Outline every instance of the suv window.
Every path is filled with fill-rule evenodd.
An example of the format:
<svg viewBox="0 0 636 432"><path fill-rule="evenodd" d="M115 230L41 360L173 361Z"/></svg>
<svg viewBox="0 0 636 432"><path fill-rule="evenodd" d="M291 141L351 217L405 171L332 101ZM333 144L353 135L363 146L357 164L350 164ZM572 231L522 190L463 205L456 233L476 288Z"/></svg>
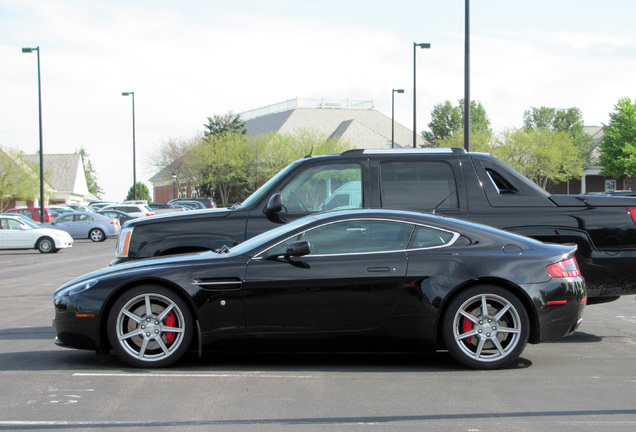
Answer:
<svg viewBox="0 0 636 432"><path fill-rule="evenodd" d="M362 208L362 170L359 164L331 164L312 167L302 172L281 190L283 210L290 213L307 212L314 212L328 210Z"/></svg>
<svg viewBox="0 0 636 432"><path fill-rule="evenodd" d="M445 209L455 209L459 208L455 177L450 165L445 162L435 161L395 162L385 162L380 164L381 202L381 208L420 210Z"/></svg>

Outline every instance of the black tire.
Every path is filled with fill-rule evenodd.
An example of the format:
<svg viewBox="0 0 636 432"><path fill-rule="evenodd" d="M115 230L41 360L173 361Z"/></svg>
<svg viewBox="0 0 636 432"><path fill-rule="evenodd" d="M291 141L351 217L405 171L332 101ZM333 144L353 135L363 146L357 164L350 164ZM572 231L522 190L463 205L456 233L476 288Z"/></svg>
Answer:
<svg viewBox="0 0 636 432"><path fill-rule="evenodd" d="M39 239L38 240L36 244L36 249L41 253L54 253L58 251L59 250L55 248L55 244L53 240L49 237L43 237Z"/></svg>
<svg viewBox="0 0 636 432"><path fill-rule="evenodd" d="M529 335L529 320L527 311L519 298L509 291L498 286L480 285L465 290L452 300L446 309L442 323L444 341L449 352L460 363L475 369L495 369L507 366L516 361L526 346Z"/></svg>
<svg viewBox="0 0 636 432"><path fill-rule="evenodd" d="M143 285L125 292L117 299L109 314L107 324L107 331L110 343L113 349L120 358L131 366L140 367L164 367L172 364L179 360L189 348L193 333L193 322L191 314L184 300L172 290L157 285ZM147 303L150 303L151 313L147 312Z"/></svg>
<svg viewBox="0 0 636 432"><path fill-rule="evenodd" d="M94 242L100 242L105 241L106 237L104 233L101 229L97 228L94 228L90 230L89 234L89 238Z"/></svg>

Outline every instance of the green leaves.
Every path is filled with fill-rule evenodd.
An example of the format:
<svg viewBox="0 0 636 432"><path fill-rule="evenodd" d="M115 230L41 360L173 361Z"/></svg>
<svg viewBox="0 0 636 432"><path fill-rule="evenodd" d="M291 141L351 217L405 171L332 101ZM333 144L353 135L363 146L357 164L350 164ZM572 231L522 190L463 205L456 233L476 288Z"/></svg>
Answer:
<svg viewBox="0 0 636 432"><path fill-rule="evenodd" d="M603 126L604 137L600 147L601 154L599 162L602 167L601 175L617 178L625 174L632 175L636 175L636 102L632 103L630 98L621 98L615 106L615 111L610 114L610 120L609 124Z"/></svg>

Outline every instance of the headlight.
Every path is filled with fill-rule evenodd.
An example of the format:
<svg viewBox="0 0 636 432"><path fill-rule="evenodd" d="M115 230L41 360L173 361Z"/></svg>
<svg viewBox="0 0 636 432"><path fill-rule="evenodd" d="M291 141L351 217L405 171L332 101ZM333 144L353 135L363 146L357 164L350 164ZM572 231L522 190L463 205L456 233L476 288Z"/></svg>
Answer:
<svg viewBox="0 0 636 432"><path fill-rule="evenodd" d="M116 258L126 258L128 257L130 242L132 236L133 228L131 227L122 228L117 242L116 251Z"/></svg>
<svg viewBox="0 0 636 432"><path fill-rule="evenodd" d="M78 294L96 285L100 281L97 279L90 279L90 280L77 283L63 289L56 293L56 297L71 296Z"/></svg>

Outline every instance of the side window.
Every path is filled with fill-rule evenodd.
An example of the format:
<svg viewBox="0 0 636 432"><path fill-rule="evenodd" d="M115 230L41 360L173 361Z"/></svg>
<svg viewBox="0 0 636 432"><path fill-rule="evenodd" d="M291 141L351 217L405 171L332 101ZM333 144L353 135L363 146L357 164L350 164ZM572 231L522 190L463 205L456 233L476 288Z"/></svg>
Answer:
<svg viewBox="0 0 636 432"><path fill-rule="evenodd" d="M362 170L359 164L333 164L312 167L302 172L281 190L281 195L284 212L294 213L303 212L314 212L341 209L362 208Z"/></svg>
<svg viewBox="0 0 636 432"><path fill-rule="evenodd" d="M66 223L73 222L74 220L74 216L73 214L69 214L71 215L64 216L58 219L58 222L61 223Z"/></svg>
<svg viewBox="0 0 636 432"><path fill-rule="evenodd" d="M301 240L309 241L311 248L311 255L344 254L349 254L392 251L405 250L415 226L407 223L381 220L355 220L353 221L343 221L329 224L306 231L275 246L264 254L267 255L281 255L285 253L286 248L290 243Z"/></svg>
<svg viewBox="0 0 636 432"><path fill-rule="evenodd" d="M416 162L385 162L380 165L381 197L381 208L420 210L445 209L455 209L459 208L456 183L453 171L450 165L444 162L432 161L420 161Z"/></svg>
<svg viewBox="0 0 636 432"><path fill-rule="evenodd" d="M429 248L439 247L451 243L458 235L454 233L423 226L418 226L415 231L408 248L410 249Z"/></svg>
<svg viewBox="0 0 636 432"><path fill-rule="evenodd" d="M93 221L94 219L89 215L78 215L77 217L77 221Z"/></svg>

